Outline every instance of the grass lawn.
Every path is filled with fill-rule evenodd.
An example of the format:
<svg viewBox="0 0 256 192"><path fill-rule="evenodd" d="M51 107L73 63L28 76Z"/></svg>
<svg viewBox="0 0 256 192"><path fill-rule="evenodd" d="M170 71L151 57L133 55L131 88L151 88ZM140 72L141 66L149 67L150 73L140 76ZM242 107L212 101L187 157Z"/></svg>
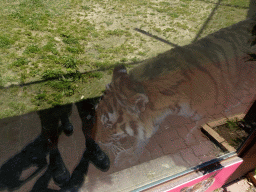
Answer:
<svg viewBox="0 0 256 192"><path fill-rule="evenodd" d="M0 107L0 119L62 104L79 101L83 98L95 97L101 95L106 83L110 83L113 66L118 63L123 63L127 65L128 69L136 65L130 65L146 59L172 48L171 46L134 30L136 28L146 31L170 42L180 45L186 45L193 41L218 1L212 0L92 0L0 0ZM249 0L222 0L221 4L201 35L201 37L245 19L248 10Z"/></svg>

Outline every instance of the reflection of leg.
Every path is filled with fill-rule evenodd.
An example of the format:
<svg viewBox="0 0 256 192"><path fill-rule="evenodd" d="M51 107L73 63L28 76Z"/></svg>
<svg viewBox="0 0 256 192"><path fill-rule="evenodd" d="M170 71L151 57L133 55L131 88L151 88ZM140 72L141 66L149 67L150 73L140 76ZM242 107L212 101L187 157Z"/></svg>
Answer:
<svg viewBox="0 0 256 192"><path fill-rule="evenodd" d="M61 128L67 136L69 136L73 134L73 125L70 123L69 118L70 114L71 116L72 108L72 104L67 105L63 106L62 106L64 111L60 118L61 120L61 124L62 122Z"/></svg>
<svg viewBox="0 0 256 192"><path fill-rule="evenodd" d="M91 113L86 117L86 120L84 124L83 122L83 127L82 127L86 140L86 151L84 154L84 156L88 156L91 162L98 168L103 171L107 171L109 169L110 165L110 161L108 157L100 148L94 140L96 131L94 130L93 129L95 121L95 110L93 109Z"/></svg>
<svg viewBox="0 0 256 192"><path fill-rule="evenodd" d="M62 158L58 149L58 139L59 135L58 132L54 131L51 133L47 132L43 134L46 135L48 142L48 146L50 150L50 163L49 167L52 173L53 179L54 180L56 184L60 185L60 186L64 184L68 181L70 177L70 173L69 172L65 166L64 162L63 162Z"/></svg>
<svg viewBox="0 0 256 192"><path fill-rule="evenodd" d="M80 187L84 181L84 176L87 174L89 165L89 158L87 156L83 155L81 160L80 161L80 162L76 167L73 172L67 187L72 187L70 188L76 187Z"/></svg>
<svg viewBox="0 0 256 192"><path fill-rule="evenodd" d="M79 115L82 121L82 130L84 134L86 141L86 150L84 154L83 153L83 158L89 158L93 162L96 167L104 171L107 171L109 167L110 163L108 156L104 153L96 143L94 140L95 138L95 134L96 130L93 130L94 125L96 117L95 118L95 113L94 104L84 101L76 104L78 109Z"/></svg>
<svg viewBox="0 0 256 192"><path fill-rule="evenodd" d="M61 117L61 121L62 125L61 124L61 129L64 131L65 135L70 136L73 134L73 126L70 122L67 114L63 114Z"/></svg>
<svg viewBox="0 0 256 192"><path fill-rule="evenodd" d="M83 156L88 156L90 160L96 167L102 171L107 171L109 169L110 165L110 161L108 157L100 148L94 140L88 137L86 139L86 150Z"/></svg>
<svg viewBox="0 0 256 192"><path fill-rule="evenodd" d="M30 192L57 192L58 190L49 189L47 188L51 178L51 170L48 168L42 176L38 179Z"/></svg>
<svg viewBox="0 0 256 192"><path fill-rule="evenodd" d="M59 118L57 114L54 114L59 111L52 110L54 111L49 110L48 111L41 113L40 112L40 116L42 127L42 135L46 138L48 143L48 147L50 151L50 163L49 167L52 173L53 179L55 183L61 186L62 185L69 180L70 175L69 172L65 166L58 149L58 138L62 130L58 128L59 122Z"/></svg>
<svg viewBox="0 0 256 192"><path fill-rule="evenodd" d="M64 162L63 161L59 151L58 148L55 148L50 151L50 163L49 167L52 173L53 179L57 185L61 186L68 182L70 177L70 173L69 172L65 166Z"/></svg>

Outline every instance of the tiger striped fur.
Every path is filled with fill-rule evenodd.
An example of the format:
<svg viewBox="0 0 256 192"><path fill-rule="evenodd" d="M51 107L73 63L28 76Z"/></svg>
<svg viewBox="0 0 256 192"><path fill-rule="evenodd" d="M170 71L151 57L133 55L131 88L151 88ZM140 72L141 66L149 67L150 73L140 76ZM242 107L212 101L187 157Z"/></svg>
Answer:
<svg viewBox="0 0 256 192"><path fill-rule="evenodd" d="M247 63L249 59L248 54L255 53L254 38L252 32L256 23L252 18L241 22L234 25L220 30L201 39L194 43L181 47L177 47L158 55L157 57L144 61L138 66L132 69L128 75L125 66L118 66L114 69L111 83L106 86L106 90L102 100L99 103L96 110L97 118L96 128L97 130L97 139L101 145L109 148L115 156L115 165L121 165L123 161L130 161L130 164L137 159L152 136L157 130L166 117L172 115L176 115L191 119L197 123L197 127L201 125L200 120L208 113L205 113L220 104L228 109L228 101L230 94L235 94L234 90L238 91L244 89L248 84L254 89L256 85L253 75L256 71L254 65Z"/></svg>

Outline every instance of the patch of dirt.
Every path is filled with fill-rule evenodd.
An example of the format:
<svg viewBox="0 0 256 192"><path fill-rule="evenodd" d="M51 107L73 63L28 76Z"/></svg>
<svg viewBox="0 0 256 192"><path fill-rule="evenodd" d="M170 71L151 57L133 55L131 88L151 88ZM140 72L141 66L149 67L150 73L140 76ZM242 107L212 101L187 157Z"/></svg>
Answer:
<svg viewBox="0 0 256 192"><path fill-rule="evenodd" d="M230 123L227 123L213 128L213 130L214 130L221 136L232 146L236 149L245 141L249 134L245 132L242 128L238 126L238 122L234 122Z"/></svg>

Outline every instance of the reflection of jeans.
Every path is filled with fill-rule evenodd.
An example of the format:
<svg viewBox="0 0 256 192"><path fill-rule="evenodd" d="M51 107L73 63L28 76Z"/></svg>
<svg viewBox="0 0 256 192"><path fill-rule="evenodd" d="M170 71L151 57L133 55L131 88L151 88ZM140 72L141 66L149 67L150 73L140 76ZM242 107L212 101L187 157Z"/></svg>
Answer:
<svg viewBox="0 0 256 192"><path fill-rule="evenodd" d="M95 102L96 101L92 100L81 101L77 103L76 104L79 114L80 117L82 122L82 130L84 134L85 138L89 139L87 138L89 137L94 139L94 132L96 131L93 131L93 124L95 120Z"/></svg>
<svg viewBox="0 0 256 192"><path fill-rule="evenodd" d="M56 107L44 110L38 112L39 117L40 117L42 128L42 135L48 139L50 139L53 145L57 145L58 139L58 137L62 130L60 130L59 122L61 119L61 123L64 124L69 122L69 116L71 115L72 109L72 104L68 104L66 105L60 106L56 106Z"/></svg>
<svg viewBox="0 0 256 192"><path fill-rule="evenodd" d="M59 122L60 120L62 125L68 123L69 123L69 116L71 115L72 111L72 104L68 104L66 105L60 106L56 106L53 108L42 110L43 111L38 111L38 114L40 118L42 127L42 134L45 138L50 139L51 143L53 147L57 145L58 141L58 137L62 131L59 126ZM80 117L82 121L82 130L86 139L90 138L94 139L95 130L93 130L93 124L95 120L95 104L98 102L99 98L94 98L96 99L89 99L81 101L77 103L76 104L79 114Z"/></svg>

